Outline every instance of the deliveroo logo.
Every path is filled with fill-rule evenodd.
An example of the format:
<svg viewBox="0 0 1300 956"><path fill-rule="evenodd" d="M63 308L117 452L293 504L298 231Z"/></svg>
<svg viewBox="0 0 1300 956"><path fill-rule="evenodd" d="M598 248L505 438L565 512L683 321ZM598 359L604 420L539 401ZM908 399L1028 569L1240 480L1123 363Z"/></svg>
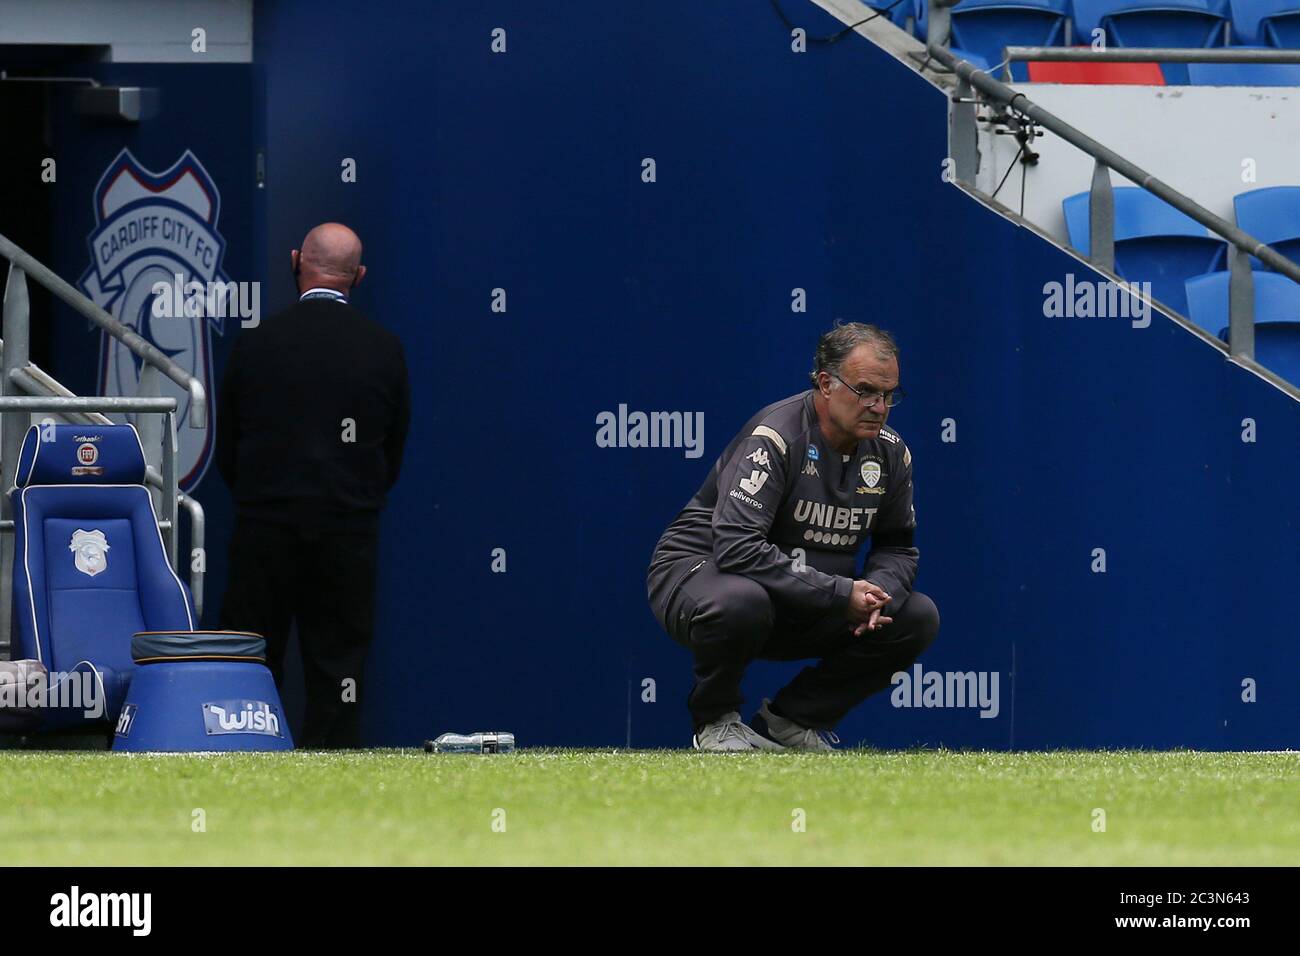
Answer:
<svg viewBox="0 0 1300 956"><path fill-rule="evenodd" d="M124 148L101 175L93 197L96 226L87 239L92 262L78 284L88 297L202 382L208 397L206 419L192 428L189 393L165 376L159 376L161 394L177 398L180 487L187 492L199 483L210 461L213 447L215 397L213 389L211 330L223 333L221 310L185 309L181 314L154 306L156 284L163 283L169 290L199 282L206 289L231 280L221 271L226 243L217 230L221 199L215 185L198 159L188 150L169 168L159 173L147 169ZM141 358L101 331L98 391L103 396L136 396L143 363Z"/></svg>
<svg viewBox="0 0 1300 956"><path fill-rule="evenodd" d="M221 700L202 704L205 731L210 735L249 733L278 737L282 737L280 718L275 709L268 702L247 700Z"/></svg>

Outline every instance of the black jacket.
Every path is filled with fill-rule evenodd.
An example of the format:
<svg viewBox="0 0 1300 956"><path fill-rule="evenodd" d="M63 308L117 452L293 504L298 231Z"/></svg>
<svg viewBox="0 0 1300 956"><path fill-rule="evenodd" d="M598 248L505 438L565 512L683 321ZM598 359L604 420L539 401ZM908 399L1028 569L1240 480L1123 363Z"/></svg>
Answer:
<svg viewBox="0 0 1300 956"><path fill-rule="evenodd" d="M838 454L821 435L811 389L761 409L730 442L696 494L663 534L654 551L649 576L652 583L661 568L685 556L713 557L717 570L746 576L764 586L775 597L795 606L832 610L846 608L856 571L856 557L869 537L871 544L861 576L891 593L890 612L897 610L910 594L916 575L919 553L912 543L915 526L911 455L899 434L885 425L877 438L861 441L851 455Z"/></svg>
<svg viewBox="0 0 1300 956"><path fill-rule="evenodd" d="M373 529L387 492L397 480L409 423L411 395L401 340L349 304L327 299L311 299L294 305L250 329L236 329L237 338L227 363L218 399L216 461L232 492L238 515L326 530Z"/></svg>

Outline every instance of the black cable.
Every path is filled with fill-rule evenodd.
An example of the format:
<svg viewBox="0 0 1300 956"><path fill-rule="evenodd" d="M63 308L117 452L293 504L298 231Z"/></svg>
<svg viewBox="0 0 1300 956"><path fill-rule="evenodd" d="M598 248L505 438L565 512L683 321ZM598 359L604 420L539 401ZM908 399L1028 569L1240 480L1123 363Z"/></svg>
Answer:
<svg viewBox="0 0 1300 956"><path fill-rule="evenodd" d="M807 42L833 44L856 28L892 11L906 0L895 0L889 6L878 9L872 15L846 27L834 34L822 37L807 37ZM777 0L770 0L772 7L788 30L796 29L795 25L788 19Z"/></svg>
<svg viewBox="0 0 1300 956"><path fill-rule="evenodd" d="M1026 161L1021 163L1022 171L1020 197L1020 206L1019 215L1023 220L1024 217L1025 186L1027 175L1028 155L1027 152L1025 157ZM1027 151L1027 144L1022 144L1021 149L1022 153Z"/></svg>
<svg viewBox="0 0 1300 956"><path fill-rule="evenodd" d="M1008 169L1004 175L999 185L995 190L991 197L995 199L1003 185L1005 184L1011 172L1019 160L1025 148L1022 143L1018 149L1017 153Z"/></svg>

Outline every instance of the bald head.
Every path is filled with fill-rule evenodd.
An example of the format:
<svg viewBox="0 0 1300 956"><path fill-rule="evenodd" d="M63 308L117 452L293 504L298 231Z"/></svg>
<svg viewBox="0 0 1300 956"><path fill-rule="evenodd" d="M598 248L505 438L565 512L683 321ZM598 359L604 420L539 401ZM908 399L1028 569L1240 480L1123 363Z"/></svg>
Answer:
<svg viewBox="0 0 1300 956"><path fill-rule="evenodd" d="M327 288L345 292L360 281L366 270L360 263L362 252L362 242L351 229L344 225L332 222L318 225L309 232L303 241L301 250L292 250L291 261L298 276L299 292L312 288Z"/></svg>

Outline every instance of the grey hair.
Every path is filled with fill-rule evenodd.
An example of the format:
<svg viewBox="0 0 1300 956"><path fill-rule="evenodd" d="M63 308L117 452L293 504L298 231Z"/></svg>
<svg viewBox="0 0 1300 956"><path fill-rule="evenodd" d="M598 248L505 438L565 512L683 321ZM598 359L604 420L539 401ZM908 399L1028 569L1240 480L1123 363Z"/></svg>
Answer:
<svg viewBox="0 0 1300 956"><path fill-rule="evenodd" d="M843 362L856 347L866 344L873 347L878 358L885 360L899 357L899 347L890 333L873 325L855 322L847 323L837 322L835 328L823 334L819 341L814 358L814 367L810 375L813 384L817 386L817 376L824 371L833 375L838 374Z"/></svg>

